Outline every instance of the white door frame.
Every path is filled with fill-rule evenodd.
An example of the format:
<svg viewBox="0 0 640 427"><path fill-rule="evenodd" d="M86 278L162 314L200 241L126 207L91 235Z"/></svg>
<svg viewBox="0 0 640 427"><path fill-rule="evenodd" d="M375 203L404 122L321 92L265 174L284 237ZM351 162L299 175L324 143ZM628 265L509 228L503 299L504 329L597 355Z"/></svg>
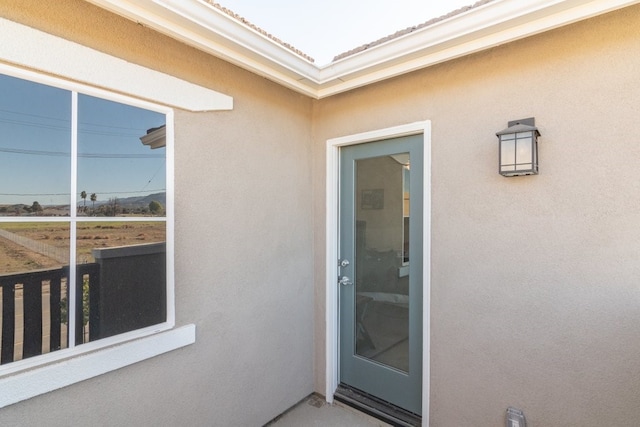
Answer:
<svg viewBox="0 0 640 427"><path fill-rule="evenodd" d="M429 425L430 332L430 276L431 206L431 122L427 120L389 128L371 131L327 140L326 148L326 320L326 401L332 403L339 381L339 369L338 356L339 348L338 315L338 254L339 180L339 152L341 147L363 143L411 135L422 134L424 146L423 242L423 340L422 419L424 427Z"/></svg>

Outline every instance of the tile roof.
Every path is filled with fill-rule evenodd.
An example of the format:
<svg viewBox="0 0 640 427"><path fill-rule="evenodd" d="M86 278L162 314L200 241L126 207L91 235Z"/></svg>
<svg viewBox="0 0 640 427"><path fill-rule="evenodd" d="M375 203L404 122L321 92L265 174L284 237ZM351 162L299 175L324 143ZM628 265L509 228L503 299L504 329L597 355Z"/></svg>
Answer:
<svg viewBox="0 0 640 427"><path fill-rule="evenodd" d="M364 51L374 47L385 43L434 24L444 20L463 13L493 1L495 0L481 0L471 5L462 7L444 15L432 19L421 24L398 31L393 34L363 45L338 55L333 58L333 62Z"/></svg>
<svg viewBox="0 0 640 427"><path fill-rule="evenodd" d="M252 23L243 17L239 15L227 8L212 0L204 0L208 3L214 7L245 25L270 39L275 42L292 51L296 54L309 61L313 63L314 59L308 55L291 45L274 36L261 28Z"/></svg>
<svg viewBox="0 0 640 427"><path fill-rule="evenodd" d="M442 16L434 18L421 24L398 31L393 34L363 45L338 55L333 58L333 62L369 49L439 22L491 2L495 0L480 0L471 5L462 7ZM290 44L285 42L252 23L250 21L218 3L213 0L205 0L207 3L250 28L265 36L275 42L292 51L303 58L313 63L314 59Z"/></svg>

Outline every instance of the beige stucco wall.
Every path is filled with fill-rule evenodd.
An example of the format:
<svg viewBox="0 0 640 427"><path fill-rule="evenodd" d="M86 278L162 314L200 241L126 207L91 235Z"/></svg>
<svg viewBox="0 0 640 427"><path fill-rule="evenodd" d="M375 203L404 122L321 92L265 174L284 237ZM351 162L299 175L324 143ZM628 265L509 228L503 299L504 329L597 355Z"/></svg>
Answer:
<svg viewBox="0 0 640 427"><path fill-rule="evenodd" d="M175 156L176 242L175 269L177 326L195 323L197 338L193 345L87 381L0 410L0 426L132 425L245 426L264 424L313 391L313 292L311 158L311 100L273 83L173 41L135 23L117 17L79 0L40 1L10 0L0 2L0 15L75 41L135 63L168 73L234 97L233 111L203 113L175 112Z"/></svg>
<svg viewBox="0 0 640 427"><path fill-rule="evenodd" d="M634 424L640 417L640 341L637 334L640 323L640 147L637 126L640 109L640 6L636 6L318 102L314 110L314 159L316 258L324 257L324 193L325 143L326 139L428 119L432 121L431 394L431 426L502 426L507 406L522 408L531 426L609 426ZM497 132L507 126L507 121L534 116L540 131L540 176L505 179L497 174ZM318 262L316 272L316 389L324 392L324 270Z"/></svg>
<svg viewBox="0 0 640 427"><path fill-rule="evenodd" d="M640 147L635 129L640 110L640 36L640 5L405 76L316 102L78 0L5 0L0 3L0 15L235 97L234 111L214 113L176 112L176 324L196 323L198 339L194 345L1 410L0 425L68 425L70 417L81 416L88 425L261 425L313 390L324 393L324 200L325 141L330 138L427 119L432 120L431 415L432 425L503 426L504 411L509 404L523 409L531 426L629 425L639 418L640 340L636 339L640 315L637 278L640 274L640 170ZM506 179L497 174L496 132L509 120L535 116L540 130L540 176Z"/></svg>

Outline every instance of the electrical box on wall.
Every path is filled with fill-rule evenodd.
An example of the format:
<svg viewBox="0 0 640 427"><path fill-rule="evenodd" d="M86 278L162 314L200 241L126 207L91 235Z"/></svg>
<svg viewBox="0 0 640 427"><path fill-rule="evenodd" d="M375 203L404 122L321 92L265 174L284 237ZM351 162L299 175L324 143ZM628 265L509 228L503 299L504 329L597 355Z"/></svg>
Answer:
<svg viewBox="0 0 640 427"><path fill-rule="evenodd" d="M526 427L526 421L523 412L520 410L511 407L507 409L506 420L506 427Z"/></svg>

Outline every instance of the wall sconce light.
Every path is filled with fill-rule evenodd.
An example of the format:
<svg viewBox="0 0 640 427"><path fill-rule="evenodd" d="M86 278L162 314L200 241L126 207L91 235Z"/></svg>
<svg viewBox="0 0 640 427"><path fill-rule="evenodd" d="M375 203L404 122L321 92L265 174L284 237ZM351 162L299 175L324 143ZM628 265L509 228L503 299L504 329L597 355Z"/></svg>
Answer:
<svg viewBox="0 0 640 427"><path fill-rule="evenodd" d="M537 138L540 134L535 124L535 117L507 122L509 127L496 133L499 140L499 173L506 177L538 174L538 163Z"/></svg>

